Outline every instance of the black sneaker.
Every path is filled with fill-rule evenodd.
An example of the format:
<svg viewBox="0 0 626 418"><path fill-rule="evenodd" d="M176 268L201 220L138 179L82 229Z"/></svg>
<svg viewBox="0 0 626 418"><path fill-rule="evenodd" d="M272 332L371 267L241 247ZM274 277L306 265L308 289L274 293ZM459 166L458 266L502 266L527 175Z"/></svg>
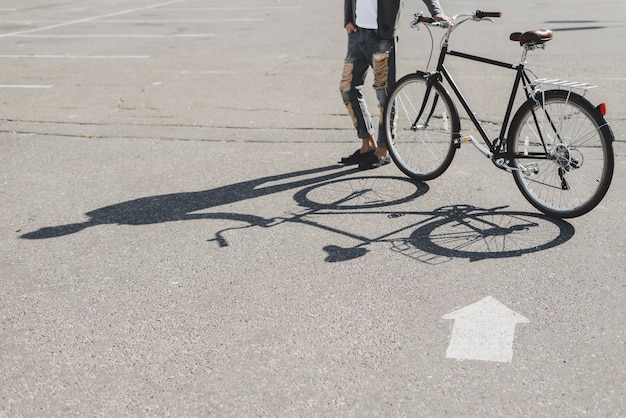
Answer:
<svg viewBox="0 0 626 418"><path fill-rule="evenodd" d="M390 163L391 159L389 155L383 157L379 157L372 153L367 159L359 163L359 169L364 170L370 169L374 169Z"/></svg>
<svg viewBox="0 0 626 418"><path fill-rule="evenodd" d="M360 163L364 161L370 156L374 154L374 150L368 151L364 153L362 153L358 150L354 152L354 153L347 157L342 157L340 163L344 164L345 165L351 165Z"/></svg>

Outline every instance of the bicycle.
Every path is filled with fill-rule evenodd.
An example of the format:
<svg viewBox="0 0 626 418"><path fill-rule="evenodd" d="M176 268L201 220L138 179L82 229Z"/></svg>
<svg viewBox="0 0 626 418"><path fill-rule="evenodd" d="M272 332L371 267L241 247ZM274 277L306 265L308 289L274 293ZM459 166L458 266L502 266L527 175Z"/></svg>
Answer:
<svg viewBox="0 0 626 418"><path fill-rule="evenodd" d="M400 78L390 92L382 117L390 154L397 167L410 178L422 181L432 180L445 172L462 143L470 142L499 168L512 173L515 181L523 196L536 208L547 215L562 218L570 218L584 215L597 206L607 193L614 171L613 132L605 119L606 103L595 106L584 96L587 90L598 87L594 84L546 78L532 80L533 72L525 68L528 51L545 48L545 44L554 36L551 30L543 29L512 33L509 38L522 46L522 56L519 63L513 64L452 50L449 45L451 34L467 21L489 21L502 16L500 12L477 11L455 14L453 26L416 13L410 27L419 29L419 25L438 26L446 29L435 71L417 71ZM444 64L447 55L499 67L513 69L516 74L499 136L491 140ZM444 83L449 86L483 139L485 147L472 136L462 136L460 115ZM520 89L524 92L524 101L513 114L513 108L516 96Z"/></svg>

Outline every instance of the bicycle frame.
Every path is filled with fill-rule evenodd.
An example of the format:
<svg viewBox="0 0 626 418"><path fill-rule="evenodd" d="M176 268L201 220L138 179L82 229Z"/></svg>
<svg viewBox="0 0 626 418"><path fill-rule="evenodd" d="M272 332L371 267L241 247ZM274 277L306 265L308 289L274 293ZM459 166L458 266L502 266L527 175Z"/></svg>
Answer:
<svg viewBox="0 0 626 418"><path fill-rule="evenodd" d="M461 140L471 141L481 152L491 159L498 160L505 157L503 150L504 140L505 136L512 114L517 92L522 85L526 99L531 98L530 89L532 82L525 69L524 60L527 50L524 49L523 58L519 64L512 64L500 61L461 52L449 50L447 41L442 44L441 50L436 69L437 70L428 77L435 75L439 81L442 75L447 82L486 144L488 149L485 148L471 137L463 138L459 138ZM450 73L445 66L444 62L447 55L508 69L515 70L516 74L503 121L499 137L492 141L484 129Z"/></svg>

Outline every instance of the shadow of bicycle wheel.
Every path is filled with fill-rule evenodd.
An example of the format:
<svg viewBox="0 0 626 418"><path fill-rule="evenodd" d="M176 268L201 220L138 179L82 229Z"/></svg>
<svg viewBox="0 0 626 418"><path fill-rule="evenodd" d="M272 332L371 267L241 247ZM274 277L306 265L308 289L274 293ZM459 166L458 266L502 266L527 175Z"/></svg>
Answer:
<svg viewBox="0 0 626 418"><path fill-rule="evenodd" d="M465 258L471 261L517 257L526 254L543 251L560 245L572 238L576 229L570 224L562 220L550 218L542 214L502 210L504 208L482 209L467 205L457 205L436 209L434 219L417 228L408 239L394 243L393 250L427 263L438 264L454 259Z"/></svg>
<svg viewBox="0 0 626 418"><path fill-rule="evenodd" d="M425 183L414 181L405 177L360 175L333 180L303 188L294 195L294 200L301 206L315 210L345 210L378 209L413 201L428 192L429 188Z"/></svg>

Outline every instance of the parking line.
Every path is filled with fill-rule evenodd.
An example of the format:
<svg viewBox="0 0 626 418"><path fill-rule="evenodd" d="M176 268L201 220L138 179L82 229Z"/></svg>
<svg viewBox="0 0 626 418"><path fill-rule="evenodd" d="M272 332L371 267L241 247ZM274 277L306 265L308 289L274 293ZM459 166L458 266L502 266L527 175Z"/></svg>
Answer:
<svg viewBox="0 0 626 418"><path fill-rule="evenodd" d="M187 38L210 37L215 37L215 34L208 33L206 34L175 34L171 35L135 34L73 34L47 35L39 35L35 34L31 35L14 35L14 37L25 38L44 38L48 39L59 38L67 39L80 38Z"/></svg>
<svg viewBox="0 0 626 418"><path fill-rule="evenodd" d="M81 55L63 55L59 54L55 55L45 54L34 54L30 55L26 54L20 55L0 55L0 59L25 59L29 58L40 59L146 59L151 57L148 55Z"/></svg>
<svg viewBox="0 0 626 418"><path fill-rule="evenodd" d="M128 14L144 10L156 8L186 1L187 0L172 0L138 8L129 9L97 16L90 17L46 26L44 27L10 33L4 34L0 34L0 38L18 36L35 32L37 32L83 23L90 22L95 20L106 19L106 18Z"/></svg>
<svg viewBox="0 0 626 418"><path fill-rule="evenodd" d="M266 19L254 18L227 18L225 19L177 19L135 20L127 19L129 20L100 20L95 23L118 24L134 24L155 23L159 24L176 23L220 23L249 22L264 22Z"/></svg>
<svg viewBox="0 0 626 418"><path fill-rule="evenodd" d="M0 85L0 88L12 88L31 89L48 89L54 87L51 85Z"/></svg>
<svg viewBox="0 0 626 418"><path fill-rule="evenodd" d="M238 7L207 7L185 8L164 8L160 11L175 12L204 11L240 11L261 10L265 11L270 10L294 10L301 9L301 6L286 6L264 7L258 7L252 6L248 7L244 6Z"/></svg>
<svg viewBox="0 0 626 418"><path fill-rule="evenodd" d="M258 18L230 18L220 19L215 18L211 19L132 19L105 19L89 22L92 24L96 23L101 24L146 24L155 23L159 24L176 23L226 23L249 22L264 22L266 19ZM32 26L35 22L40 24L47 23L56 22L55 24L60 23L57 21L45 21L41 20L35 21L16 21L0 20L0 23L5 24L23 24Z"/></svg>

